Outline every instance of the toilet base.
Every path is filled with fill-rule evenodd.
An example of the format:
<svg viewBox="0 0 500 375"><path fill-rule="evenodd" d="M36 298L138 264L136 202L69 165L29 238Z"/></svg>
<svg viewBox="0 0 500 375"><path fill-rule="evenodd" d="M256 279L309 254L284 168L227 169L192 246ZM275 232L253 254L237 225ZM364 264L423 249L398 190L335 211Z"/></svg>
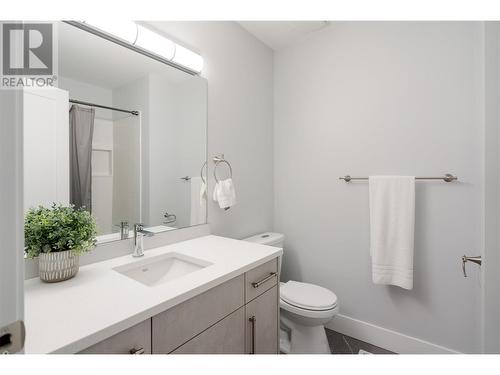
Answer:
<svg viewBox="0 0 500 375"><path fill-rule="evenodd" d="M331 354L331 352L324 327L323 325L313 326L308 326L297 324L288 319L282 315L281 320L282 329L280 333L280 351L287 354Z"/></svg>
<svg viewBox="0 0 500 375"><path fill-rule="evenodd" d="M280 329L280 354L290 354L291 349L291 345L289 332L283 329Z"/></svg>

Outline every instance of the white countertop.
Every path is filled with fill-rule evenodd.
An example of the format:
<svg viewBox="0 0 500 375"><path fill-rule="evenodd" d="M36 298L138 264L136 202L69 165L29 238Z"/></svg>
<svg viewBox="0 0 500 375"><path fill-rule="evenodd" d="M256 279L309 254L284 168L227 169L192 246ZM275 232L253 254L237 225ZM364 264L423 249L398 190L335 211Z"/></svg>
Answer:
<svg viewBox="0 0 500 375"><path fill-rule="evenodd" d="M136 259L129 255L81 267L79 273L72 279L63 282L51 284L42 282L38 277L25 281L25 317L26 333L25 354L44 353L76 353L115 334L237 276L282 254L282 250L278 248L210 235L146 251L144 257ZM150 287L112 270L116 267L167 253L174 252L205 260L214 264L166 283Z"/></svg>

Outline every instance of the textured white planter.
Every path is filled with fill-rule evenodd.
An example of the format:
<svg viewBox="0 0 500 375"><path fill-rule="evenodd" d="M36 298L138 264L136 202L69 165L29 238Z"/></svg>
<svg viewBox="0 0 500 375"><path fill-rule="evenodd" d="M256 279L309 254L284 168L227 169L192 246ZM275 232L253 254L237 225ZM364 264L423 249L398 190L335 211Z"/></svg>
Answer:
<svg viewBox="0 0 500 375"><path fill-rule="evenodd" d="M39 275L41 280L47 282L57 282L69 279L75 276L79 269L79 255L77 255L71 250L51 253L41 253L39 256Z"/></svg>

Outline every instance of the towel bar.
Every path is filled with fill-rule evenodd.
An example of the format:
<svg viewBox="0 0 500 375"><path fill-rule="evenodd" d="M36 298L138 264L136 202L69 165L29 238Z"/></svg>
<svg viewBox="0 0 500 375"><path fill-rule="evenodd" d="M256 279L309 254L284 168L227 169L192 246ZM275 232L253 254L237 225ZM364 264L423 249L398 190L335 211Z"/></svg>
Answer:
<svg viewBox="0 0 500 375"><path fill-rule="evenodd" d="M458 180L458 177L451 174L445 174L444 176L436 177L415 177L416 180L443 180L446 182L452 182ZM368 180L368 177L351 177L350 175L346 175L342 177L339 177L340 180L344 180L345 182L349 182L353 180Z"/></svg>
<svg viewBox="0 0 500 375"><path fill-rule="evenodd" d="M215 165L213 174L214 176L215 182L218 183L219 181L218 177L217 176L217 167L220 163L224 163L229 167L230 177L231 179L233 174L233 173L231 164L224 158L224 154L221 154L221 155L213 157L213 161Z"/></svg>

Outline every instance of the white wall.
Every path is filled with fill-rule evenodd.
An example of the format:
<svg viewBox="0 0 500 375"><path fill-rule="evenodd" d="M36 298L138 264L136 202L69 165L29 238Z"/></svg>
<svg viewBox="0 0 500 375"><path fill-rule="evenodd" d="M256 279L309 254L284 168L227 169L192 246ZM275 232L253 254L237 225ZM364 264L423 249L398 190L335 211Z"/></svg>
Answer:
<svg viewBox="0 0 500 375"><path fill-rule="evenodd" d="M331 289L339 296L341 314L458 351L473 352L480 350L480 280L478 266L468 265L469 278L462 277L460 259L463 254L481 255L482 214L483 100L483 69L484 65L483 24L475 22L338 22L301 42L275 54L275 120L274 147L275 168L275 230L286 234L284 262L284 277L316 283ZM382 174L441 175L449 172L459 176L460 183L417 182L414 289L409 292L396 287L375 285L371 282L369 248L368 189L367 182L344 183L337 178L346 174L361 176Z"/></svg>
<svg viewBox="0 0 500 375"><path fill-rule="evenodd" d="M114 129L114 143L113 147L114 151L113 164L113 191L112 196L113 208L112 216L114 224L124 221L128 222L130 227L135 223L142 223L141 216L141 143L141 119L137 116L129 116L121 119L115 119L113 123Z"/></svg>
<svg viewBox="0 0 500 375"><path fill-rule="evenodd" d="M149 76L149 89L148 93L149 103L148 109L149 113L148 131L149 135L149 146L147 150L149 157L149 207L149 217L147 221L148 225L161 225L164 220L163 214L167 211L172 214L176 214L179 220L188 212L179 205L180 201L178 186L181 182L177 165L181 157L177 152L176 145L178 141L176 135L178 126L175 117L176 98L177 94L172 82L159 76ZM177 221L174 226L184 226L182 222Z"/></svg>
<svg viewBox="0 0 500 375"><path fill-rule="evenodd" d="M211 226L213 233L235 238L240 238L259 232L268 230L272 227L273 209L273 169L272 158L273 86L273 55L271 50L233 22L186 22L149 22L160 31L201 53L205 63L202 76L208 79L208 158L223 152L233 167L238 204L228 211L220 210L213 202L209 203L208 220ZM210 161L210 176L213 166Z"/></svg>
<svg viewBox="0 0 500 375"><path fill-rule="evenodd" d="M149 155L149 125L150 118L149 103L149 81L147 76L114 89L113 90L113 106L119 108L124 108L132 110L140 111L140 119L136 119L135 124L139 126L140 138L135 138L134 157L136 159L140 157L140 171L138 166L132 171L135 176L140 176L140 184L133 184L136 188L133 196L120 194L117 198L117 202L123 199L130 199L133 201L128 203L140 208L139 221L137 218L128 223L131 225L136 222L141 222L146 220L149 216L149 186L149 179L150 169L149 164L150 160ZM124 114L114 113L116 119L124 118ZM122 211L118 212L115 216L122 216ZM131 124L128 120L123 124ZM130 190L128 194L132 194L134 190ZM140 152L136 149L140 145ZM126 169L121 172L126 173ZM140 205L137 199L140 199Z"/></svg>
<svg viewBox="0 0 500 375"><path fill-rule="evenodd" d="M179 212L184 214L176 217L178 226L186 226L205 223L206 219L202 215L191 218L191 204L200 205L199 193L194 192L194 201L191 203L191 185L195 190L199 186L192 182L196 180L185 181L180 179L181 176L187 176L196 177L200 176L200 172L207 155L207 86L203 80L203 85L197 80L185 80L176 84L175 89L175 110L174 114L176 123L175 130L176 167L175 184L177 188L177 198L178 202L181 206ZM201 208L201 211L206 213L206 209ZM197 213L196 209L193 213Z"/></svg>

